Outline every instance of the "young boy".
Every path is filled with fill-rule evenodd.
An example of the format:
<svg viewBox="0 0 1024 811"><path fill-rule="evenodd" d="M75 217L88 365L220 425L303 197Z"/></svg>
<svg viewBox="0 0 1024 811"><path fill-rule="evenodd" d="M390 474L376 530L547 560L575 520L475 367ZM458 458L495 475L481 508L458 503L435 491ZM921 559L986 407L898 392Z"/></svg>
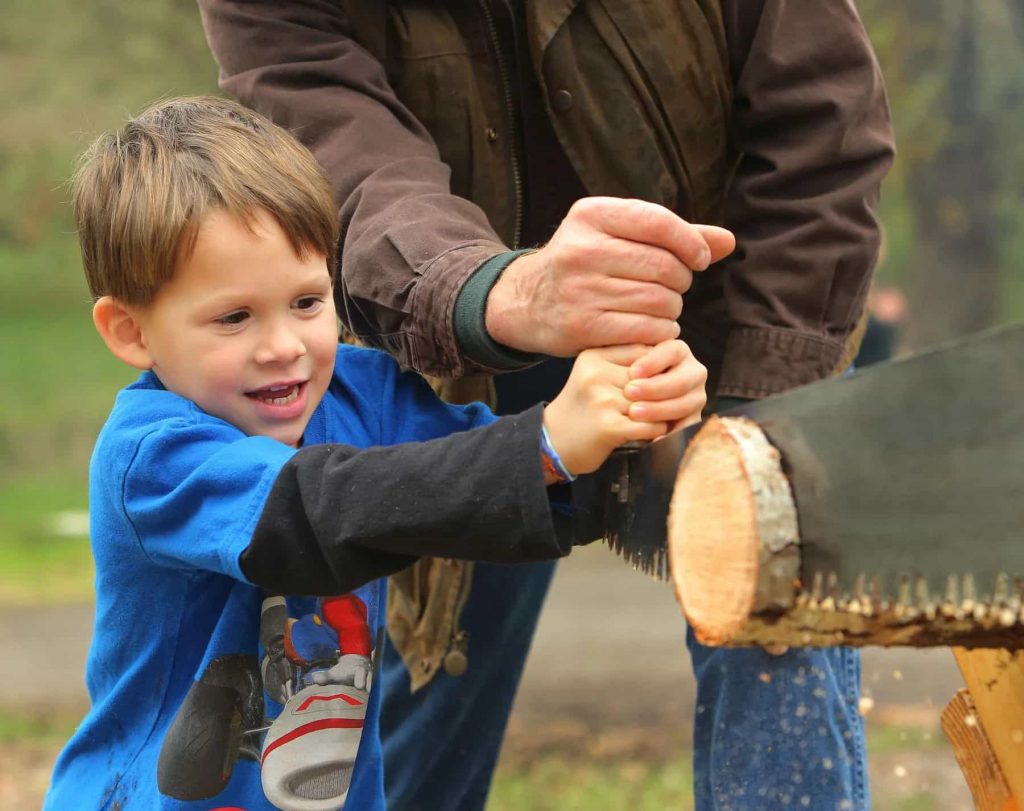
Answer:
<svg viewBox="0 0 1024 811"><path fill-rule="evenodd" d="M311 156L281 129L229 101L204 98L165 101L92 146L75 180L75 211L96 327L112 354L144 373L119 395L96 443L90 470L90 518L96 569L97 615L86 675L93 706L58 760L45 808L56 809L384 809L374 664L380 653L385 579L423 554L510 563L556 557L569 552L555 537L545 486L597 468L615 447L629 440L655 439L676 423L696 420L704 403L704 370L681 342L588 351L579 356L568 384L552 403L500 420L480 404L454 408L439 401L425 383L380 352L338 345L330 272L337 232L335 208L326 183Z"/></svg>

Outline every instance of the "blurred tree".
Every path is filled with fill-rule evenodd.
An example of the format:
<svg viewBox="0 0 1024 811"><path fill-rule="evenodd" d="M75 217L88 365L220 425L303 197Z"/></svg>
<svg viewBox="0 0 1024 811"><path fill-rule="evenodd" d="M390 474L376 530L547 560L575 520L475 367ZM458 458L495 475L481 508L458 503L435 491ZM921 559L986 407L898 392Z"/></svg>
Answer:
<svg viewBox="0 0 1024 811"><path fill-rule="evenodd" d="M217 69L205 43L198 11L193 0L147 0L135 4L114 0L4 0L4 23L0 30L0 156L0 242L28 246L50 236L51 226L58 221L66 231L64 182L70 174L73 158L93 137L158 98L172 95L216 92Z"/></svg>
<svg viewBox="0 0 1024 811"><path fill-rule="evenodd" d="M902 281L910 297L910 317L905 339L910 346L920 346L989 326L1008 310L1000 302L1009 286L1001 267L1012 267L1023 242L1015 235L1024 221L1018 169L1024 167L1020 135L1024 117L1018 100L1024 96L1024 74L1019 41L1013 31L1024 33L1024 11L1018 0L860 0L859 6L872 35L888 84L900 155L886 193L895 192L909 209Z"/></svg>

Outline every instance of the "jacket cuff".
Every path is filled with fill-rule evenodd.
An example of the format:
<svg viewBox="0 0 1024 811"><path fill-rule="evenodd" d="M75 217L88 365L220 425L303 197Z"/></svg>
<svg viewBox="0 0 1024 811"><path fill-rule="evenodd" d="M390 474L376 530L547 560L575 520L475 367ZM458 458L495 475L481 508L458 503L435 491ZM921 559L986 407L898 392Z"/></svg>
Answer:
<svg viewBox="0 0 1024 811"><path fill-rule="evenodd" d="M721 376L717 391L718 397L762 398L834 375L842 357L843 344L781 328L743 328L733 328L728 337Z"/></svg>
<svg viewBox="0 0 1024 811"><path fill-rule="evenodd" d="M454 313L454 332L463 355L478 365L490 369L504 371L519 370L542 360L543 356L519 352L494 341L487 332L485 321L487 299L492 288L508 265L517 258L532 251L528 250L519 250L500 253L483 263L465 282L456 301Z"/></svg>

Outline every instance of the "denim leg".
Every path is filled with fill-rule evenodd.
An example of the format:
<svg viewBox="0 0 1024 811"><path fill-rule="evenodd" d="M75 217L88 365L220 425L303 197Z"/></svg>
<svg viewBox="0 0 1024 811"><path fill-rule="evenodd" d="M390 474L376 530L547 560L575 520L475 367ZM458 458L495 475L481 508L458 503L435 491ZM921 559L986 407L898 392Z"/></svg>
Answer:
<svg viewBox="0 0 1024 811"><path fill-rule="evenodd" d="M710 648L698 644L689 630L686 635L698 684L694 726L694 778L696 811L791 811L805 808L814 811L866 811L870 807L863 722L858 710L860 683L860 652L849 648L794 649L776 658L759 648Z"/></svg>
<svg viewBox="0 0 1024 811"><path fill-rule="evenodd" d="M462 616L462 628L469 633L469 669L462 675L454 678L442 672L416 694L410 694L406 668L389 644L386 648L382 672L383 699L381 725L388 811L479 811L484 808L506 724L545 595L554 571L554 562L510 566L475 564L471 592Z"/></svg>

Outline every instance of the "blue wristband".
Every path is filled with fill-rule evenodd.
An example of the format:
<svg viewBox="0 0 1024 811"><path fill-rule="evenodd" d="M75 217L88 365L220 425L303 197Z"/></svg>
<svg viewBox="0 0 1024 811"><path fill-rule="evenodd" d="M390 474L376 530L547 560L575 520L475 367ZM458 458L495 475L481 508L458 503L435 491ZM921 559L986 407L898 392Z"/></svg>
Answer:
<svg viewBox="0 0 1024 811"><path fill-rule="evenodd" d="M540 449L543 459L550 464L550 469L561 483L573 482L577 478L566 467L551 442L546 426L542 425L540 445Z"/></svg>

